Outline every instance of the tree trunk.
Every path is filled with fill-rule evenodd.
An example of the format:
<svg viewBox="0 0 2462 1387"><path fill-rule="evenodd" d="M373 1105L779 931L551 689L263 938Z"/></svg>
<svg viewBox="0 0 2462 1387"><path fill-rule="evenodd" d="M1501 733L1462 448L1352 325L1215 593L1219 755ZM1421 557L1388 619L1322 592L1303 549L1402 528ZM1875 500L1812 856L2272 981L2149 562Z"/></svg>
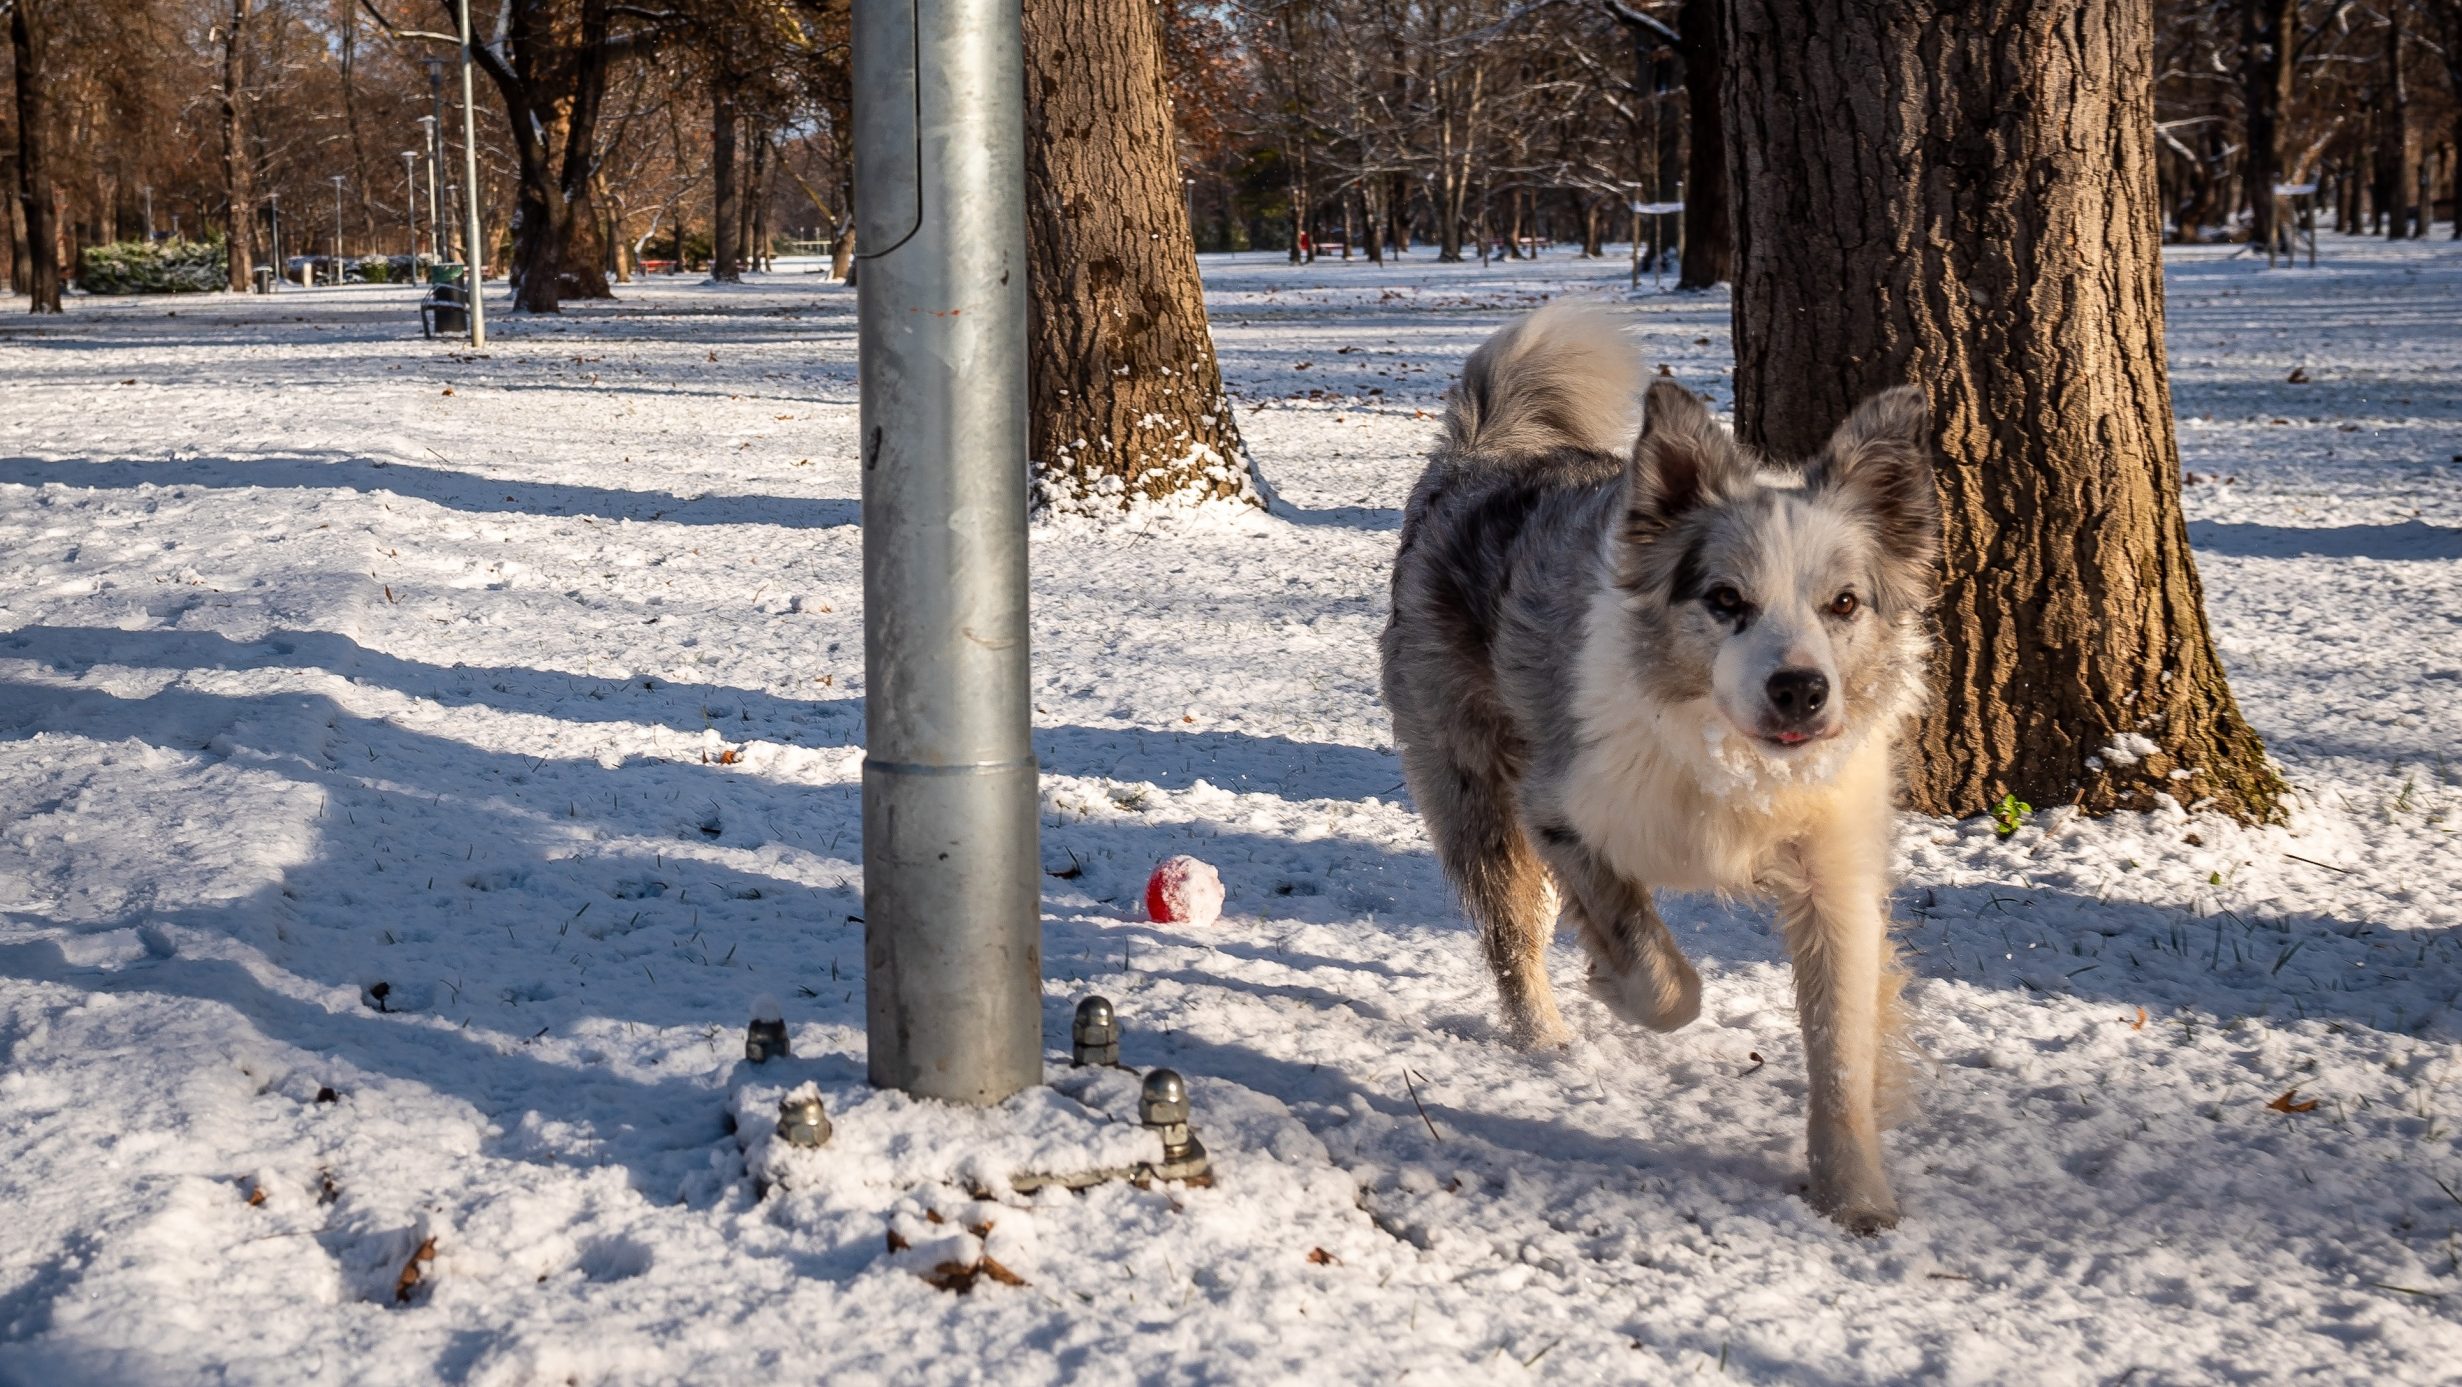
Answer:
<svg viewBox="0 0 2462 1387"><path fill-rule="evenodd" d="M530 313L558 313L564 297L611 297L604 271L605 251L588 179L597 149L597 125L614 56L609 40L610 0L583 0L571 10L544 0L507 0L500 9L507 21L507 55L494 45L478 44L473 55L505 101L519 178L511 266L515 283L514 308Z"/></svg>
<svg viewBox="0 0 2462 1387"><path fill-rule="evenodd" d="M58 258L56 196L50 170L42 23L35 0L19 0L10 11L10 37L14 75L17 136L17 187L28 249L24 274L17 282L28 295L30 314L62 313L60 263Z"/></svg>
<svg viewBox="0 0 2462 1387"><path fill-rule="evenodd" d="M2403 34L2398 11L2387 15L2383 104L2377 110L2379 142L2376 154L2376 195L2384 220L2384 234L2389 241L2407 238L2408 117L2407 86L2402 65Z"/></svg>
<svg viewBox="0 0 2462 1387"><path fill-rule="evenodd" d="M1684 218L1684 251L1678 289L1705 290L1730 277L1733 253L1724 106L1722 93L1725 50L1722 7L1726 0L1685 0L1678 22L1683 39L1689 138Z"/></svg>
<svg viewBox="0 0 2462 1387"><path fill-rule="evenodd" d="M736 171L738 100L735 79L722 71L712 82L712 115L713 251L709 278L721 282L740 282L739 254L740 213Z"/></svg>
<svg viewBox="0 0 2462 1387"><path fill-rule="evenodd" d="M233 292L247 292L251 287L255 239L253 162L245 146L245 123L247 99L245 37L250 14L250 0L232 0L229 28L225 34L224 75L220 97L223 137L224 182L229 224L226 254L228 288Z"/></svg>
<svg viewBox="0 0 2462 1387"><path fill-rule="evenodd" d="M757 127L749 142L751 166L746 184L747 196L742 199L743 234L740 240L747 268L766 272L766 206L769 143L766 131Z"/></svg>
<svg viewBox="0 0 2462 1387"><path fill-rule="evenodd" d="M831 273L833 278L842 283L853 283L853 275L855 244L855 226L851 215L838 228L832 245L831 258Z"/></svg>
<svg viewBox="0 0 2462 1387"><path fill-rule="evenodd" d="M20 154L13 139L6 148L0 148L0 235L5 237L7 283L14 294L28 292L32 281L31 256L26 224L26 206L18 173Z"/></svg>
<svg viewBox="0 0 2462 1387"><path fill-rule="evenodd" d="M1026 9L1030 457L1035 461L1037 506L1064 511L1115 512L1138 502L1228 499L1259 503L1211 341L1175 151L1157 15L1144 0L1029 0Z"/></svg>
<svg viewBox="0 0 2462 1387"><path fill-rule="evenodd" d="M2252 213L2251 242L2271 248L2281 244L2276 225L2277 202L2272 189L2282 181L2282 119L2291 97L2293 69L2289 51L2296 24L2296 0L2243 0L2241 70L2246 132L2248 205Z"/></svg>
<svg viewBox="0 0 2462 1387"><path fill-rule="evenodd" d="M2039 806L2075 804L2092 813L2151 807L2166 796L2254 822L2280 819L2283 785L2233 698L2209 635L2183 517L2167 372L2153 164L2151 10L2133 0L1984 0L1874 7L1843 0L1733 0L1726 110L1739 240L1734 312L1738 433L1782 456L1808 456L1856 403L1881 388L1915 382L1934 404L1946 529L1934 700L1912 742L1908 791L1923 813L1974 816L2010 794Z"/></svg>

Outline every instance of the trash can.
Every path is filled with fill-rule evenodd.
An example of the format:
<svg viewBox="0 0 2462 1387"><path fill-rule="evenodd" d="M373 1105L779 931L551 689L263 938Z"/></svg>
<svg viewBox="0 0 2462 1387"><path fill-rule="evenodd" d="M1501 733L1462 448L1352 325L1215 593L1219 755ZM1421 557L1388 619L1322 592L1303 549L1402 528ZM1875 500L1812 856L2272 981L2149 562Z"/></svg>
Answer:
<svg viewBox="0 0 2462 1387"><path fill-rule="evenodd" d="M461 285L465 278L465 266L457 262L435 262L428 267L428 282L431 286L444 285Z"/></svg>
<svg viewBox="0 0 2462 1387"><path fill-rule="evenodd" d="M275 272L271 266L256 266L253 270L254 291L259 294L268 294L273 291Z"/></svg>

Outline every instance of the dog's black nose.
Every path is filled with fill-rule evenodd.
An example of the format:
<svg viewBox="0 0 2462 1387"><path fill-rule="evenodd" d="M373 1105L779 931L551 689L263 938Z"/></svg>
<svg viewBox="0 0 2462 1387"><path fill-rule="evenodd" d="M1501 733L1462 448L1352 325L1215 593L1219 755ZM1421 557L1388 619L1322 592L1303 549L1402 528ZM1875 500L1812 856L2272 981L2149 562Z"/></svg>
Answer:
<svg viewBox="0 0 2462 1387"><path fill-rule="evenodd" d="M1779 670L1768 679L1766 691L1771 708L1786 722L1800 724L1810 722L1825 705L1829 691L1829 680L1819 670L1795 668Z"/></svg>

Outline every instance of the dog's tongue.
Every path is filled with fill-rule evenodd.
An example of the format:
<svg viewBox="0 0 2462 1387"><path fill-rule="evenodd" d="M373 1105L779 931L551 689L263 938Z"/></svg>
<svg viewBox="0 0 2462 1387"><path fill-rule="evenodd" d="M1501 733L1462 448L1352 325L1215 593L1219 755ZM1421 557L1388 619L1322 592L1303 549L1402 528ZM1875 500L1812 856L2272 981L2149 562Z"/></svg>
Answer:
<svg viewBox="0 0 2462 1387"><path fill-rule="evenodd" d="M1796 745L1810 740L1810 734L1798 731L1782 731L1776 735L1776 740L1785 745Z"/></svg>

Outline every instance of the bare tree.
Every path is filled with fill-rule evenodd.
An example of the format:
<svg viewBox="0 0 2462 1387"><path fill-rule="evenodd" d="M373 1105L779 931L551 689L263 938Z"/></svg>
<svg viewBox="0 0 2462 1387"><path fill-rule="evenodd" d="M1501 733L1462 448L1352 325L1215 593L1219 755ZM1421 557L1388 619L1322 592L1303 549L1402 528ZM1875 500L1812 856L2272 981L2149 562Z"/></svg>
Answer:
<svg viewBox="0 0 2462 1387"><path fill-rule="evenodd" d="M1035 462L1038 505L1067 510L1110 512L1141 501L1214 498L1258 501L1210 338L1176 159L1156 16L1145 0L1029 0L1026 10L1030 455Z"/></svg>
<svg viewBox="0 0 2462 1387"><path fill-rule="evenodd" d="M18 138L16 167L18 191L29 249L23 282L32 314L56 314L62 311L57 221L50 162L51 135L45 82L44 0L14 0L9 9L10 37L15 93L15 121Z"/></svg>
<svg viewBox="0 0 2462 1387"><path fill-rule="evenodd" d="M2129 0L1946 0L1881 8L1834 0L1732 0L1727 124L1737 209L1737 423L1744 437L1784 455L1807 456L1857 401L1886 386L1915 383L1930 395L1938 424L1947 533L1937 699L1918 736L1909 796L1926 813L1976 815L2006 795L2103 812L2175 798L2255 821L2279 817L2282 787L2258 737L2239 712L2213 648L2183 516L2165 360L2152 123L2152 15Z"/></svg>
<svg viewBox="0 0 2462 1387"><path fill-rule="evenodd" d="M225 62L219 100L222 122L224 187L228 216L226 251L228 286L235 293L249 290L253 266L255 199L254 158L247 146L248 104L248 40L251 0L231 0L229 19L221 34Z"/></svg>

